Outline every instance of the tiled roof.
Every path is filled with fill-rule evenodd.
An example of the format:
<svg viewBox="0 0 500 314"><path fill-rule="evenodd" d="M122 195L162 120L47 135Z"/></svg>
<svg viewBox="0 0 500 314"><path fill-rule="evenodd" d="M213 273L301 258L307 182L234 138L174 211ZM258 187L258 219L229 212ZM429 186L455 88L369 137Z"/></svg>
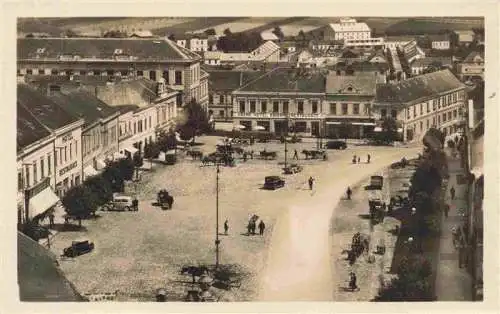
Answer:
<svg viewBox="0 0 500 314"><path fill-rule="evenodd" d="M385 42L402 42L415 40L416 36L386 36L384 39Z"/></svg>
<svg viewBox="0 0 500 314"><path fill-rule="evenodd" d="M327 76L326 83L326 94L342 94L365 95L375 95L376 91L377 79L378 78L371 74L363 74L365 73L354 75L336 75L332 73Z"/></svg>
<svg viewBox="0 0 500 314"><path fill-rule="evenodd" d="M376 101L383 103L408 103L423 98L430 97L449 91L465 87L448 69L439 71L417 76L400 82L396 84L381 84L377 86Z"/></svg>
<svg viewBox="0 0 500 314"><path fill-rule="evenodd" d="M18 102L17 105L17 149L18 151L31 144L44 138L49 136L52 133L45 127L25 108Z"/></svg>
<svg viewBox="0 0 500 314"><path fill-rule="evenodd" d="M133 37L148 38L154 37L154 36L151 31L147 30L148 31L136 31L132 33L131 33L129 37Z"/></svg>
<svg viewBox="0 0 500 314"><path fill-rule="evenodd" d="M263 72L257 71L232 71L229 70L225 71L210 71L209 88L214 91L231 91L235 90L240 87L252 80L264 74Z"/></svg>
<svg viewBox="0 0 500 314"><path fill-rule="evenodd" d="M389 67L388 63L373 63L367 61L363 62L354 62L350 64L347 64L343 62L340 62L331 67L328 67L334 70L344 70L351 69L357 72L357 71L362 72L381 71L385 71L389 69Z"/></svg>
<svg viewBox="0 0 500 314"><path fill-rule="evenodd" d="M429 35L429 39L433 42L448 41L450 40L449 36L446 34L438 34L434 35Z"/></svg>
<svg viewBox="0 0 500 314"><path fill-rule="evenodd" d="M17 100L18 104L24 107L42 124L53 131L75 122L79 119L63 109L50 99L38 91L24 84L17 84Z"/></svg>
<svg viewBox="0 0 500 314"><path fill-rule="evenodd" d="M57 260L54 254L18 231L17 237L18 267L18 281L20 300L36 302L47 301L51 302L60 301L74 302L85 301L82 297L64 275L57 265Z"/></svg>
<svg viewBox="0 0 500 314"><path fill-rule="evenodd" d="M338 23L330 24L330 27L336 32L343 32L364 31L370 31L370 29L366 23L361 23L358 22L354 23L350 23L346 24L342 23Z"/></svg>
<svg viewBox="0 0 500 314"><path fill-rule="evenodd" d="M482 50L481 52L477 51L473 51L462 61L465 63L470 63L474 62L474 57L475 59L477 55L483 59L484 62L484 53Z"/></svg>
<svg viewBox="0 0 500 314"><path fill-rule="evenodd" d="M55 59L63 56L85 58L96 58L111 59L117 56L137 58L130 61L138 61L159 60L163 61L172 60L188 60L193 59L198 55L186 51L180 48L174 43L167 39L163 39L109 38L19 38L17 41L17 59L35 59L42 58Z"/></svg>
<svg viewBox="0 0 500 314"><path fill-rule="evenodd" d="M279 39L275 34L271 32L267 32L265 31L260 34L262 39L268 41L277 40Z"/></svg>
<svg viewBox="0 0 500 314"><path fill-rule="evenodd" d="M300 76L297 75L297 70L289 68L277 68L252 81L238 90L244 92L291 92L314 93L324 93L325 87L325 76L319 73L313 73L309 72Z"/></svg>
<svg viewBox="0 0 500 314"><path fill-rule="evenodd" d="M131 105L135 105L142 107L149 105L153 100L157 98L157 83L151 80L144 78L140 78L135 80L123 81L111 85L103 86L97 86L94 90L98 98L110 106Z"/></svg>
<svg viewBox="0 0 500 314"><path fill-rule="evenodd" d="M423 58L417 59L411 64L411 67L426 67L434 63L439 63L445 66L448 66L453 64L452 59L451 57L427 57Z"/></svg>
<svg viewBox="0 0 500 314"><path fill-rule="evenodd" d="M67 111L76 116L83 118L85 122L84 126L92 124L100 119L104 119L111 116L119 111L117 108L109 106L93 95L83 90L79 90L67 93L61 93L59 92L53 93L48 97L51 99Z"/></svg>

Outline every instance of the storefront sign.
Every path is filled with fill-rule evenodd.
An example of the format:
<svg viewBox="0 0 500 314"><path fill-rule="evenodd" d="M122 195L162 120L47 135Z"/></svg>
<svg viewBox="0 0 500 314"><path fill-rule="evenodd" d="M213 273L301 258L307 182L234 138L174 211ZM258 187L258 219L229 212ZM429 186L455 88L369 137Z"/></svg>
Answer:
<svg viewBox="0 0 500 314"><path fill-rule="evenodd" d="M59 175L61 176L68 172L69 171L77 167L78 162L76 161L67 166L61 169L60 168Z"/></svg>

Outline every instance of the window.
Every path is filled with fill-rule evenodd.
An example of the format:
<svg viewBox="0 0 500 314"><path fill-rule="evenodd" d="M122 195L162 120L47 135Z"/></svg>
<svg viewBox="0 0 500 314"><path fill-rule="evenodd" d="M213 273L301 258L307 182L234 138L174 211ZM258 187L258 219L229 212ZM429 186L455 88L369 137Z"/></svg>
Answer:
<svg viewBox="0 0 500 314"><path fill-rule="evenodd" d="M26 74L31 75L33 74L33 70L31 69L27 69L26 72Z"/></svg>
<svg viewBox="0 0 500 314"><path fill-rule="evenodd" d="M29 166L26 166L25 169L25 175L26 179L25 183L26 182L25 186L28 187L30 186L30 171Z"/></svg>
<svg viewBox="0 0 500 314"><path fill-rule="evenodd" d="M453 93L453 101L454 103L457 102L457 94L459 93L455 92L457 93Z"/></svg>
<svg viewBox="0 0 500 314"><path fill-rule="evenodd" d="M220 95L219 97L219 101L222 105L224 102L224 95Z"/></svg>
<svg viewBox="0 0 500 314"><path fill-rule="evenodd" d="M224 115L224 110L219 110L219 115L220 117L224 117L225 113Z"/></svg>
<svg viewBox="0 0 500 314"><path fill-rule="evenodd" d="M417 113L416 106L413 106L413 116L416 117L417 117Z"/></svg>
<svg viewBox="0 0 500 314"><path fill-rule="evenodd" d="M47 159L47 164L48 176L52 175L51 174L51 156L52 155L48 154Z"/></svg>
<svg viewBox="0 0 500 314"><path fill-rule="evenodd" d="M318 101L312 101L312 113L318 113Z"/></svg>
<svg viewBox="0 0 500 314"><path fill-rule="evenodd" d="M23 188L23 178L22 171L18 171L18 190L22 190Z"/></svg>
<svg viewBox="0 0 500 314"><path fill-rule="evenodd" d="M420 111L419 112L421 116L424 112L423 107L423 103L421 103L420 106Z"/></svg>
<svg viewBox="0 0 500 314"><path fill-rule="evenodd" d="M41 157L40 160L40 170L41 178L42 180L45 176L45 170L44 157Z"/></svg>
<svg viewBox="0 0 500 314"><path fill-rule="evenodd" d="M304 101L298 101L297 104L297 111L299 114L303 114L304 112Z"/></svg>
<svg viewBox="0 0 500 314"><path fill-rule="evenodd" d="M439 114L437 117L437 120L438 126L441 122L441 117Z"/></svg>
<svg viewBox="0 0 500 314"><path fill-rule="evenodd" d="M152 119L150 115L149 117L149 128L153 127L152 126Z"/></svg>
<svg viewBox="0 0 500 314"><path fill-rule="evenodd" d="M261 111L263 112L267 112L267 101L261 101Z"/></svg>
<svg viewBox="0 0 500 314"><path fill-rule="evenodd" d="M134 131L134 135L135 134L137 133L137 124L138 123L134 122L134 129L133 127Z"/></svg>
<svg viewBox="0 0 500 314"><path fill-rule="evenodd" d="M288 113L289 106L289 102L288 101L284 101L283 104L283 113L286 113L284 114Z"/></svg>
<svg viewBox="0 0 500 314"><path fill-rule="evenodd" d="M156 81L157 77L156 76L156 71L152 70L150 71L149 72L149 76L151 80Z"/></svg>
<svg viewBox="0 0 500 314"><path fill-rule="evenodd" d="M65 146L64 149L64 162L67 162L67 146Z"/></svg>
<svg viewBox="0 0 500 314"><path fill-rule="evenodd" d="M446 113L443 113L442 115L442 119L443 123L446 122Z"/></svg>
<svg viewBox="0 0 500 314"><path fill-rule="evenodd" d="M358 115L359 113L359 104L353 104L353 114Z"/></svg>
<svg viewBox="0 0 500 314"><path fill-rule="evenodd" d="M393 109L391 111L391 116L393 119L397 119L397 110Z"/></svg>
<svg viewBox="0 0 500 314"><path fill-rule="evenodd" d="M182 71L175 71L175 85L182 85Z"/></svg>
<svg viewBox="0 0 500 314"><path fill-rule="evenodd" d="M336 115L337 110L336 103L331 103L329 104L330 108L330 114L335 115Z"/></svg>
<svg viewBox="0 0 500 314"><path fill-rule="evenodd" d="M456 108L453 112L453 118L457 118L458 114L458 110Z"/></svg>
<svg viewBox="0 0 500 314"><path fill-rule="evenodd" d="M33 163L33 178L34 184L37 183L38 179L37 172L37 163L35 160Z"/></svg>
<svg viewBox="0 0 500 314"><path fill-rule="evenodd" d="M255 113L256 111L256 102L255 100L251 100L250 103L250 111L251 113Z"/></svg>
<svg viewBox="0 0 500 314"><path fill-rule="evenodd" d="M101 75L101 71L99 70L95 70L93 71L94 75Z"/></svg>
<svg viewBox="0 0 500 314"><path fill-rule="evenodd" d="M423 129L423 121L420 121L420 131L424 130Z"/></svg>
<svg viewBox="0 0 500 314"><path fill-rule="evenodd" d="M114 74L114 70L107 70L106 72L108 76L113 76Z"/></svg>
<svg viewBox="0 0 500 314"><path fill-rule="evenodd" d="M448 104L449 106L452 102L452 95L450 95L452 94L448 95Z"/></svg>
<svg viewBox="0 0 500 314"><path fill-rule="evenodd" d="M273 113L278 113L279 111L279 103L278 101L274 101L273 104Z"/></svg>
<svg viewBox="0 0 500 314"><path fill-rule="evenodd" d="M240 102L239 100L239 111L243 113L244 111L245 113L245 101L241 100Z"/></svg>
<svg viewBox="0 0 500 314"><path fill-rule="evenodd" d="M452 119L452 113L450 110L447 114L447 119L450 120Z"/></svg>
<svg viewBox="0 0 500 314"><path fill-rule="evenodd" d="M75 140L75 155L78 155L78 142L79 141Z"/></svg>
<svg viewBox="0 0 500 314"><path fill-rule="evenodd" d="M52 69L51 71L51 75L58 75L58 73L59 73L57 69Z"/></svg>
<svg viewBox="0 0 500 314"><path fill-rule="evenodd" d="M426 113L429 113L430 111L430 104L428 101L426 104Z"/></svg>
<svg viewBox="0 0 500 314"><path fill-rule="evenodd" d="M381 114L382 118L383 118L387 116L387 109L381 109Z"/></svg>
<svg viewBox="0 0 500 314"><path fill-rule="evenodd" d="M72 158L72 143L70 143L69 149L70 161Z"/></svg>
<svg viewBox="0 0 500 314"><path fill-rule="evenodd" d="M429 129L429 125L430 125L429 119L427 119L426 124L426 129Z"/></svg>
<svg viewBox="0 0 500 314"><path fill-rule="evenodd" d="M78 176L75 176L75 184L77 187L80 183L80 176L76 175Z"/></svg>
<svg viewBox="0 0 500 314"><path fill-rule="evenodd" d="M162 76L164 78L165 82L165 84L168 84L166 85L170 84L169 77L169 72L170 71L167 70L163 71Z"/></svg>
<svg viewBox="0 0 500 314"><path fill-rule="evenodd" d="M347 115L348 113L348 105L347 103L343 103L342 106L342 113L343 115Z"/></svg>
<svg viewBox="0 0 500 314"><path fill-rule="evenodd" d="M432 107L433 109L431 110L435 111L436 109L436 100L432 100Z"/></svg>
<svg viewBox="0 0 500 314"><path fill-rule="evenodd" d="M211 93L209 96L209 104L213 104L213 96Z"/></svg>
<svg viewBox="0 0 500 314"><path fill-rule="evenodd" d="M406 118L407 120L411 118L411 117L410 114L411 116L410 109L409 108L406 108Z"/></svg>

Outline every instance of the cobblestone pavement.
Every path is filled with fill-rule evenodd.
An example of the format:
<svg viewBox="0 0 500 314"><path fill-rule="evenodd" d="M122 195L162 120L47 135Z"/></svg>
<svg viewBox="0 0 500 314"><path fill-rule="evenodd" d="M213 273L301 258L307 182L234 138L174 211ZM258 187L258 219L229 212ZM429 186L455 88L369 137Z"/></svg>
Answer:
<svg viewBox="0 0 500 314"><path fill-rule="evenodd" d="M142 180L137 186L140 203L138 212L103 212L96 221L84 221L85 231L60 232L52 241L51 248L58 256L73 240L88 239L95 243L95 250L91 253L72 259L60 260L61 268L81 293L111 293L118 290L118 300L150 300L156 288L165 287L171 300L181 300L190 286L179 281L190 281L190 277L184 277L179 274L181 265L213 264L215 260L214 240L215 236L215 170L213 166L201 167L199 162L187 158L172 166L155 165L152 171L143 173ZM269 143L256 146L254 150L258 150L262 147L280 152L276 161L250 160L233 168L221 167L220 180L220 227L227 218L230 228L228 236L221 236L221 264L235 264L243 275L241 288L225 294L225 299L241 301L261 299L262 278L276 282L280 277L269 276L276 271L269 268L268 248L272 240L274 251L281 246L281 237L272 235L276 223L287 225L291 205L297 204L310 205L312 208L300 208L306 211L315 209L317 204L326 204L330 210L325 213L318 211L317 218L328 222L337 196L331 194L326 202L324 196L333 191L330 185L335 182L344 189L348 178L360 180L367 173L377 170L380 165L376 160L397 160L399 155L411 154L412 148L402 154L399 148L383 148L351 147L344 151L329 151L329 161L298 161L305 166L303 172L286 178L286 188L274 191L260 190L265 175L280 175L281 169L277 162L283 161L283 145ZM245 236L248 217L254 213L258 215L265 221L267 227L264 236ZM153 205L157 190L165 188L176 198L172 210L164 211ZM360 173L349 161L353 153L366 152L368 148L372 156L373 163L369 166L355 165L366 169ZM317 228L323 235L314 232L316 219L307 227L301 226L309 239L309 233L316 239L327 238L328 227ZM309 175L316 178L318 188L313 198L305 186ZM206 144L199 148L210 152L214 150L215 138L208 137L198 139ZM316 144L304 143L299 145L289 145L290 158L295 146L299 152L305 147L313 148ZM296 240L287 226L277 233L292 241ZM290 261L300 255L300 249L295 256L283 255ZM310 264L307 260L303 272L310 273ZM298 222L305 222L305 217L303 213L297 216ZM319 252L323 249L320 244L310 247ZM326 279L330 286L332 279ZM287 262L282 267L288 268Z"/></svg>

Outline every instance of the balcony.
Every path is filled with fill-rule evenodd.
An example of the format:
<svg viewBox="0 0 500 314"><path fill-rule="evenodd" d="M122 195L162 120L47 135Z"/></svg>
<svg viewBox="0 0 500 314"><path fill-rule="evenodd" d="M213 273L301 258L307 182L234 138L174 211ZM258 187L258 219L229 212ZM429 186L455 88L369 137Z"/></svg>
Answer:
<svg viewBox="0 0 500 314"><path fill-rule="evenodd" d="M325 115L321 113L285 113L281 112L281 113L268 112L264 113L254 113L246 112L248 113L234 112L234 118L250 118L273 119L277 119L281 118L284 119L288 118L293 119L321 119L325 117Z"/></svg>

